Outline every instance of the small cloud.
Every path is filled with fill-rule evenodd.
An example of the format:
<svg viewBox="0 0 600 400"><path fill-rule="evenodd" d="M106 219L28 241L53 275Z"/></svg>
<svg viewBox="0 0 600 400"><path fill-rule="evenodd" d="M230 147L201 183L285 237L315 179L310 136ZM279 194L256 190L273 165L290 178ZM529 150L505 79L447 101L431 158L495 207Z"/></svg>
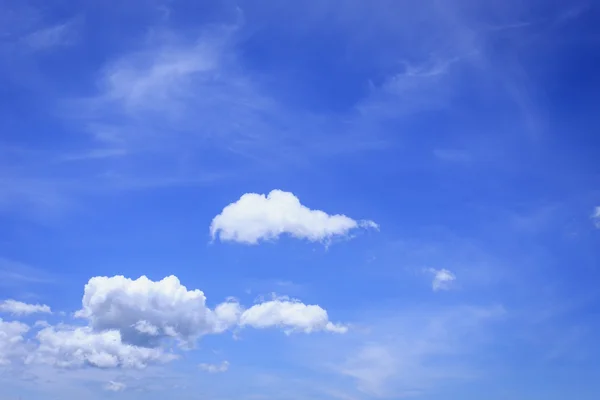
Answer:
<svg viewBox="0 0 600 400"><path fill-rule="evenodd" d="M596 206L593 213L591 216L591 218L595 226L595 227L600 229L600 206Z"/></svg>
<svg viewBox="0 0 600 400"><path fill-rule="evenodd" d="M0 302L0 312L9 313L15 315L27 315L37 313L46 313L51 314L52 312L49 306L45 305L37 304L30 304L10 299Z"/></svg>
<svg viewBox="0 0 600 400"><path fill-rule="evenodd" d="M432 288L434 291L445 290L449 290L451 286L452 282L456 280L456 276L450 271L446 269L440 269L438 270L431 268L427 271L431 273L435 276L434 277L432 283Z"/></svg>
<svg viewBox="0 0 600 400"><path fill-rule="evenodd" d="M136 322L133 326L138 332L152 336L156 336L159 335L159 329L145 320L141 320Z"/></svg>
<svg viewBox="0 0 600 400"><path fill-rule="evenodd" d="M39 320L34 323L34 327L39 328L46 328L50 327L50 325L47 321L43 320Z"/></svg>
<svg viewBox="0 0 600 400"><path fill-rule="evenodd" d="M258 329L262 329L274 327L279 327L284 328L286 333L299 332L311 333L315 332L324 331L342 334L348 332L348 327L341 324L336 324L330 321L326 310L317 305L308 305L296 300L292 300L284 296L279 296L270 301L262 301L246 310L241 315L239 319L239 325L243 327L248 326Z"/></svg>
<svg viewBox="0 0 600 400"><path fill-rule="evenodd" d="M104 389L108 391L118 392L122 391L126 389L126 385L124 383L120 382L113 381L109 381L104 385Z"/></svg>
<svg viewBox="0 0 600 400"><path fill-rule="evenodd" d="M292 193L279 190L273 190L268 195L253 193L246 193L237 201L228 205L213 220L210 227L210 233L213 239L218 238L222 241L231 241L247 244L256 244L262 240L274 240L285 234L301 239L305 239L315 242L326 242L335 237L344 237L351 231L357 229L378 229L378 225L374 222L369 220L356 220L340 214L330 215L323 211L311 209L302 204L298 198Z"/></svg>
<svg viewBox="0 0 600 400"><path fill-rule="evenodd" d="M209 364L203 363L199 365L200 369L201 369L206 372L211 373L223 373L227 371L229 367L229 362L227 361L223 361L222 363L218 364Z"/></svg>

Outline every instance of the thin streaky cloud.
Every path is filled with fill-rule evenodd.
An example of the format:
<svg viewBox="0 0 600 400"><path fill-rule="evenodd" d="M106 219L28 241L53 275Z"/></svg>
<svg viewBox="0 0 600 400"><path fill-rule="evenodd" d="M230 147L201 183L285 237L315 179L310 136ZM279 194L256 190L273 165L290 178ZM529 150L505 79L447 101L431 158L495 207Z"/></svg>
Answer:
<svg viewBox="0 0 600 400"><path fill-rule="evenodd" d="M592 221L596 227L596 228L600 228L600 206L596 206L591 216Z"/></svg>
<svg viewBox="0 0 600 400"><path fill-rule="evenodd" d="M40 29L26 35L22 40L27 47L34 51L49 50L59 47L73 45L77 39L77 34L76 30L78 25L78 20L75 20Z"/></svg>
<svg viewBox="0 0 600 400"><path fill-rule="evenodd" d="M493 328L503 322L506 311L501 305L479 306L458 305L425 310L418 307L404 310L398 318L398 310L393 314L375 312L382 320L372 320L369 325L370 329L337 346L327 341L312 350L319 353L326 370L335 375L350 378L345 383L345 394L373 398L409 397L419 394L423 395L438 382L468 382L476 379L477 371L468 361L476 349L486 345ZM469 337L468 342L463 339Z"/></svg>
<svg viewBox="0 0 600 400"><path fill-rule="evenodd" d="M0 286L20 285L29 284L47 284L54 283L55 279L53 278L46 272L23 263L0 257Z"/></svg>

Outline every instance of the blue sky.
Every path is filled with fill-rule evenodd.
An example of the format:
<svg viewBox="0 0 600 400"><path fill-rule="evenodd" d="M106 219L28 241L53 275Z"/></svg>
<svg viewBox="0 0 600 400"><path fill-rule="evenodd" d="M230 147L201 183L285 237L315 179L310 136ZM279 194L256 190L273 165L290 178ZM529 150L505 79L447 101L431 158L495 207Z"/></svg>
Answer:
<svg viewBox="0 0 600 400"><path fill-rule="evenodd" d="M309 0L302 2L230 0L42 1L0 0L0 317L0 395L11 399L162 399L341 399L598 399L600 304L597 286L600 262L599 115L600 9L593 1L407 1Z"/></svg>

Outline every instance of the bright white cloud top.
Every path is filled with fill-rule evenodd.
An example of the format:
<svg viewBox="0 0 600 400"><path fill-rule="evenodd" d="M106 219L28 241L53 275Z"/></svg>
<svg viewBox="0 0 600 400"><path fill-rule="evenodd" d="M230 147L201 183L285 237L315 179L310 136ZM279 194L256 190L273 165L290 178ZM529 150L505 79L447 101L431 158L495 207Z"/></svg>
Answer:
<svg viewBox="0 0 600 400"><path fill-rule="evenodd" d="M210 228L210 233L213 239L217 239L248 244L256 244L262 240L274 240L285 234L301 239L317 242L345 236L351 231L359 228L368 229L378 229L378 225L370 220L356 220L341 214L330 215L320 210L313 210L303 205L293 193L279 190L272 190L268 195L253 193L246 193L237 201L226 206L212 221Z"/></svg>
<svg viewBox="0 0 600 400"><path fill-rule="evenodd" d="M206 306L206 297L201 290L189 290L173 275L158 281L153 281L144 276L134 280L121 276L113 277L92 277L85 287L81 310L76 313L77 316L88 319L91 327L98 331L113 330L119 331L124 341L131 344L146 345L161 339L172 338L190 344L203 335L222 332L237 322L226 314L215 312Z"/></svg>
<svg viewBox="0 0 600 400"><path fill-rule="evenodd" d="M441 269L437 270L432 268L428 270L434 275L432 283L432 288L434 291L445 290L449 290L451 286L452 282L456 280L456 276L450 271L446 269Z"/></svg>
<svg viewBox="0 0 600 400"><path fill-rule="evenodd" d="M52 312L50 307L46 305L38 304L30 304L10 299L0 302L0 312L9 313L15 315L26 315L38 313L44 313L51 314Z"/></svg>

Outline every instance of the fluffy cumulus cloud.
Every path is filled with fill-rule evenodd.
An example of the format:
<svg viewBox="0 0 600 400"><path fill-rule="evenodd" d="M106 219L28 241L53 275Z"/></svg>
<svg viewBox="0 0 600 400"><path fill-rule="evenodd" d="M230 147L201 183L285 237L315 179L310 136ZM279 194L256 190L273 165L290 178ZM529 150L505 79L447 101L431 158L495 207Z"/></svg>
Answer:
<svg viewBox="0 0 600 400"><path fill-rule="evenodd" d="M327 311L317 305L306 305L298 301L283 299L274 299L274 300L263 302L255 305L244 311L240 318L240 325L257 328L280 327L284 328L287 332L298 331L309 333L317 331L328 331L336 333L345 333L348 327L330 322Z"/></svg>
<svg viewBox="0 0 600 400"><path fill-rule="evenodd" d="M93 331L90 327L48 327L39 331L36 337L39 343L38 349L27 357L27 363L40 363L65 368L72 368L89 366L103 368L123 367L128 368L145 368L149 363L165 362L175 359L175 355L166 353L160 348L151 348L131 345L123 342L119 330L109 330L98 332Z"/></svg>
<svg viewBox="0 0 600 400"><path fill-rule="evenodd" d="M29 327L27 325L20 322L12 321L5 321L0 317L0 366L7 365L11 363L14 358L19 357L26 353L24 345L24 335L29 331Z"/></svg>
<svg viewBox="0 0 600 400"><path fill-rule="evenodd" d="M446 269L441 269L437 270L432 268L428 271L433 274L432 288L434 291L445 290L449 290L452 284L456 280L456 276L450 271Z"/></svg>
<svg viewBox="0 0 600 400"><path fill-rule="evenodd" d="M228 361L224 361L219 364L209 364L203 363L199 365L199 368L204 371L210 373L222 373L227 371L229 367L229 363Z"/></svg>
<svg viewBox="0 0 600 400"><path fill-rule="evenodd" d="M237 304L232 302L219 305L214 312L207 307L204 293L199 290L189 290L173 275L158 281L153 281L144 276L134 280L120 276L112 277L95 277L89 280L85 287L81 310L77 312L76 316L88 319L92 328L97 331L114 330L119 332L124 343L146 346L156 346L161 339L172 338L186 344L191 344L202 335L222 332L236 323L238 313Z"/></svg>
<svg viewBox="0 0 600 400"><path fill-rule="evenodd" d="M51 313L51 309L48 305L34 304L30 304L10 299L0 302L0 312L9 313L15 315L27 315L37 313Z"/></svg>
<svg viewBox="0 0 600 400"><path fill-rule="evenodd" d="M235 327L250 327L259 328L280 327L287 333L296 331L305 332L326 331L342 333L348 328L330 322L327 312L318 305L306 305L298 301L285 298L278 298L260 303L245 310L234 298L221 303L212 309L208 307L203 292L197 289L189 290L173 275L158 281L153 281L144 276L137 279L131 279L121 276L91 278L85 286L81 309L74 314L88 323L83 326L75 326L62 324L52 325L44 321L39 321L34 325L37 332L35 336L28 339L24 336L30 329L28 325L16 321L7 322L0 319L0 365L10 364L16 360L27 365L40 364L60 368L144 368L149 365L169 362L179 357L177 351L171 344L178 343L183 350L192 349L199 338L208 334L218 334ZM224 372L229 368L228 361L217 365L203 364L199 368L211 373ZM109 383L106 390L120 391L125 387L115 382Z"/></svg>
<svg viewBox="0 0 600 400"><path fill-rule="evenodd" d="M281 327L288 331L301 331L305 332L326 331L342 333L348 328L330 322L327 311L317 305L307 305L298 301L285 298L277 298L257 304L245 310L237 301L231 300L219 304L213 309L208 308L203 292L197 289L189 290L174 276L167 277L159 281L153 281L144 276L134 280L120 276L91 278L85 288L81 309L75 315L88 319L91 327L96 331L114 330L120 333L121 340L128 344L153 347L158 345L161 339L173 338L186 345L191 345L202 335L220 333L235 326L260 328Z"/></svg>
<svg viewBox="0 0 600 400"><path fill-rule="evenodd" d="M320 210L313 210L301 204L298 198L292 193L279 190L273 190L268 195L253 193L244 194L239 200L227 206L213 220L210 227L210 232L213 239L218 238L222 241L231 241L248 244L255 244L262 240L273 240L285 234L298 238L313 241L325 241L337 236L347 235L350 231L359 228L379 228L375 222L368 220L355 220L344 215L330 215Z"/></svg>

